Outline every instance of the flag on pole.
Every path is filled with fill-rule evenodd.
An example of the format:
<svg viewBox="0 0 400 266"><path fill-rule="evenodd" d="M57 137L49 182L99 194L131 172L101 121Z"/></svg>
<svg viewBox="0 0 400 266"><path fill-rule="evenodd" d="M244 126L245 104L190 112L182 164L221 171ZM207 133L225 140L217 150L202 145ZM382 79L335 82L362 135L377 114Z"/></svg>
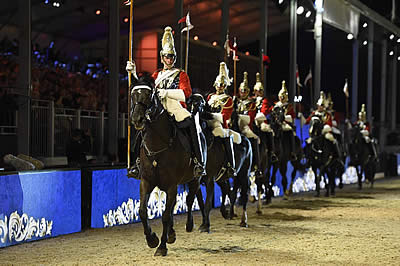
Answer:
<svg viewBox="0 0 400 266"><path fill-rule="evenodd" d="M128 5L126 6L131 5L131 0L126 0L125 2L124 0L124 5Z"/></svg>
<svg viewBox="0 0 400 266"><path fill-rule="evenodd" d="M310 66L309 72L306 77L304 81L304 85L307 86L308 81L311 81L312 79L312 73L311 68Z"/></svg>
<svg viewBox="0 0 400 266"><path fill-rule="evenodd" d="M303 87L302 86L300 82L299 72L298 69L298 65L296 65L296 78L297 84L299 87Z"/></svg>
<svg viewBox="0 0 400 266"><path fill-rule="evenodd" d="M234 37L234 41L231 50L232 48L233 54L233 60L238 61L239 61L239 58L237 54L237 46L236 37Z"/></svg>
<svg viewBox="0 0 400 266"><path fill-rule="evenodd" d="M343 90L344 93L347 98L349 98L349 97L348 82L346 78L345 80L345 84Z"/></svg>
<svg viewBox="0 0 400 266"><path fill-rule="evenodd" d="M231 46L229 38L229 34L227 32L226 39L226 40L224 44L224 48L226 52L228 58L230 56L231 50Z"/></svg>
<svg viewBox="0 0 400 266"><path fill-rule="evenodd" d="M268 69L271 62L270 57L264 54L262 54L263 65L264 65L266 69Z"/></svg>
<svg viewBox="0 0 400 266"><path fill-rule="evenodd" d="M186 31L189 31L195 27L191 24L190 19L189 11L186 16L182 17L179 21L178 19L178 24L185 22L186 22L186 27L181 30L181 34L182 33Z"/></svg>

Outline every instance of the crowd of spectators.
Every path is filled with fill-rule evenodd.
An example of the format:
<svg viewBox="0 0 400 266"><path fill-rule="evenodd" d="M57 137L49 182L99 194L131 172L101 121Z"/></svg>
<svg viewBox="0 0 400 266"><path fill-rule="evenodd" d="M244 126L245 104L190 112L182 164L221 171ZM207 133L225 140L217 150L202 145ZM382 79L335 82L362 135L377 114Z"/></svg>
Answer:
<svg viewBox="0 0 400 266"><path fill-rule="evenodd" d="M69 59L64 55L55 52L54 45L52 42L49 47L42 49L37 45L33 45L32 54L31 95L32 99L54 101L56 108L71 108L87 110L107 111L108 99L108 76L107 63L104 59L92 60L92 63L82 63L76 58ZM5 38L0 43L0 95L10 94L17 86L17 77L19 70L19 65L17 61L18 45L16 41L10 41ZM121 75L120 82L120 95L119 100L120 112L127 112L127 86L126 75Z"/></svg>

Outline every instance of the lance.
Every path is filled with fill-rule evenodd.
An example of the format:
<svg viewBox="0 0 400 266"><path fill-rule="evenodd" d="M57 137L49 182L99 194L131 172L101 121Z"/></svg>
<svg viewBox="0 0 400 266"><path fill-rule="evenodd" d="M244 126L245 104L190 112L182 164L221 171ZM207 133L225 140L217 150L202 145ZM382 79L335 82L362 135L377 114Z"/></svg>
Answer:
<svg viewBox="0 0 400 266"><path fill-rule="evenodd" d="M236 65L237 67L237 60L236 58L237 54L236 56L237 48L236 50L237 45L236 41L236 37L234 37L233 52L234 71L234 96L237 96L237 70Z"/></svg>
<svg viewBox="0 0 400 266"><path fill-rule="evenodd" d="M189 31L194 28L190 21L190 12L188 12L188 14L186 16L186 27L180 31L182 34L185 30L186 32L186 49L185 66L185 70L186 74L188 70L188 66L189 48Z"/></svg>
<svg viewBox="0 0 400 266"><path fill-rule="evenodd" d="M132 82L132 77L131 72L128 72L128 127L127 158L127 168L129 172L130 167L130 163L131 143L131 117L130 113L131 109L131 90L130 90ZM129 29L129 61L132 61L133 38L133 5L132 0L125 1L125 5L130 5L130 13L129 22L130 20Z"/></svg>

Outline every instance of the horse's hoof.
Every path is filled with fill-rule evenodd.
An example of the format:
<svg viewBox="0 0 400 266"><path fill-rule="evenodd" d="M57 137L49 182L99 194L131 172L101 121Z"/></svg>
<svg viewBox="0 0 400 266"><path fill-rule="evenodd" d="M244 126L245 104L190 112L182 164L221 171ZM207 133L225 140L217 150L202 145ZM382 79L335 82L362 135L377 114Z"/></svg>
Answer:
<svg viewBox="0 0 400 266"><path fill-rule="evenodd" d="M229 219L229 212L228 212L225 210L221 210L221 214L224 219Z"/></svg>
<svg viewBox="0 0 400 266"><path fill-rule="evenodd" d="M207 226L203 224L199 227L199 231L203 233L206 232L206 233L210 233L210 228Z"/></svg>
<svg viewBox="0 0 400 266"><path fill-rule="evenodd" d="M256 198L253 196L249 196L249 202L253 203L256 202Z"/></svg>
<svg viewBox="0 0 400 266"><path fill-rule="evenodd" d="M339 183L339 187L341 190L344 186L343 183Z"/></svg>
<svg viewBox="0 0 400 266"><path fill-rule="evenodd" d="M261 215L262 215L262 211L261 210L257 210L256 213L256 214Z"/></svg>
<svg viewBox="0 0 400 266"><path fill-rule="evenodd" d="M240 227L243 227L248 228L248 224L247 223L242 221L240 224Z"/></svg>
<svg viewBox="0 0 400 266"><path fill-rule="evenodd" d="M186 224L186 232L192 232L193 231L193 227L194 227L193 221L191 221L191 222Z"/></svg>
<svg viewBox="0 0 400 266"><path fill-rule="evenodd" d="M146 236L146 240L149 247L152 248L156 248L159 244L159 239L156 234L157 233L152 232L150 235Z"/></svg>
<svg viewBox="0 0 400 266"><path fill-rule="evenodd" d="M168 251L168 249L166 248L159 248L161 247L157 248L156 252L155 252L154 256L166 256Z"/></svg>
<svg viewBox="0 0 400 266"><path fill-rule="evenodd" d="M171 231L168 235L167 243L170 244L171 244L175 243L176 239L176 234L174 230L172 233Z"/></svg>

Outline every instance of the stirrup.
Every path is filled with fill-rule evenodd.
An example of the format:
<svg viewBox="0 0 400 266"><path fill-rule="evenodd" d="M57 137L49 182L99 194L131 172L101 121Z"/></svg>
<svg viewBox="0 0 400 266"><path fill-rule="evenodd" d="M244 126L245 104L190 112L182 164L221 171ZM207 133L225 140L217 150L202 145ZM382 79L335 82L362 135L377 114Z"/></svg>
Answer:
<svg viewBox="0 0 400 266"><path fill-rule="evenodd" d="M193 172L195 177L200 177L206 175L206 173L204 165L197 160L197 158L194 158L193 161L194 163L194 167Z"/></svg>
<svg viewBox="0 0 400 266"><path fill-rule="evenodd" d="M225 167L227 171L227 174L230 176L235 176L233 177L237 176L236 169L232 167L230 163L228 163Z"/></svg>

